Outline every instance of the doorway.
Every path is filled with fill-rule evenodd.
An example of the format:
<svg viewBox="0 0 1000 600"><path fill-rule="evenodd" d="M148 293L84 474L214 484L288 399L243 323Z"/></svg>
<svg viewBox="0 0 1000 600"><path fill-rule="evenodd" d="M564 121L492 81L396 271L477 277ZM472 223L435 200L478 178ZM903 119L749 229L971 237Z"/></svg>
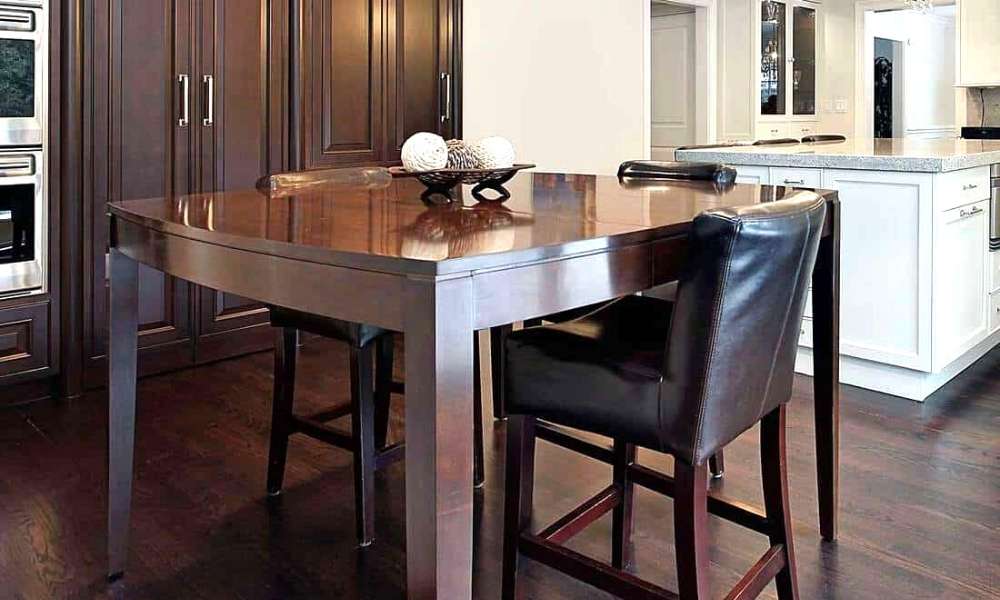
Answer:
<svg viewBox="0 0 1000 600"><path fill-rule="evenodd" d="M904 46L902 41L878 37L874 37L873 92L873 138L892 138L896 134L903 137L903 88L902 83Z"/></svg>
<svg viewBox="0 0 1000 600"><path fill-rule="evenodd" d="M647 0L649 4L648 22L646 107L649 126L649 144L651 158L659 160L672 160L675 147L704 143L715 136L716 39L716 0Z"/></svg>

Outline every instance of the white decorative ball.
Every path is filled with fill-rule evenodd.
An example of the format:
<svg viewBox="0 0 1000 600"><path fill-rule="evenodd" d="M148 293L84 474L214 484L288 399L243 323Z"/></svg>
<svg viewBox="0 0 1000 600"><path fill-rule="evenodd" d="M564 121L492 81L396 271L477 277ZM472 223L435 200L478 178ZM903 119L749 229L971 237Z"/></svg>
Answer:
<svg viewBox="0 0 1000 600"><path fill-rule="evenodd" d="M474 145L473 150L480 168L489 169L507 168L514 164L515 156L515 151L511 142L503 137L495 136L482 139L478 143Z"/></svg>
<svg viewBox="0 0 1000 600"><path fill-rule="evenodd" d="M401 149L401 158L403 165L407 171L426 171L446 168L448 160L448 148L444 139L438 135L426 132L421 132L413 135L406 140Z"/></svg>

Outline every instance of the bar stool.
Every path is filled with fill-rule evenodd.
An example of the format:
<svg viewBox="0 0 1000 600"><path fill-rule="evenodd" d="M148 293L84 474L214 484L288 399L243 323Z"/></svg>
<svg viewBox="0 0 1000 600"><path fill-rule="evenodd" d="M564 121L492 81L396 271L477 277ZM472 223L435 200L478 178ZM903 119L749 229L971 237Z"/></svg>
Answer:
<svg viewBox="0 0 1000 600"><path fill-rule="evenodd" d="M360 546L368 546L374 541L374 472L404 457L405 447L403 442L387 446L391 392L404 392L404 383L392 381L394 345L394 332L373 325L346 321L312 314L279 306L270 306L270 322L277 330L274 369L274 393L266 492L272 497L281 494L290 435L301 434L353 452L357 538ZM294 385L299 331L345 342L350 346L350 404L305 416L293 414ZM326 186L383 187L392 182L387 169L365 167L281 173L265 177L258 181L257 188L273 197L287 196ZM481 487L484 481L480 362L478 339L474 339L474 480L476 487ZM329 421L351 415L351 430L349 434L330 426Z"/></svg>
<svg viewBox="0 0 1000 600"><path fill-rule="evenodd" d="M815 134L813 135L809 135L802 138L802 143L832 142L841 142L846 141L846 136L838 134Z"/></svg>
<svg viewBox="0 0 1000 600"><path fill-rule="evenodd" d="M503 568L503 598L514 599L519 555L524 555L620 597L693 600L709 598L708 512L739 523L768 536L769 548L727 597L754 598L774 578L781 600L798 598L788 497L785 446L786 403L790 400L798 333L826 211L822 198L806 197L750 206L709 211L695 218L689 238L690 257L679 284L676 304L630 295L575 321L514 332L506 340L506 385L508 416ZM530 532L536 423L539 419L613 438L612 485L536 535ZM679 596L624 571L631 562L632 504L635 483L673 498ZM759 421L765 515L709 496L705 484L708 458ZM608 511L613 511L612 558L610 566L564 547L563 543ZM673 478L636 463L636 446L674 455Z"/></svg>
<svg viewBox="0 0 1000 600"><path fill-rule="evenodd" d="M776 139L758 140L753 143L754 146L779 145L790 144L799 144L801 140L793 138L778 138Z"/></svg>

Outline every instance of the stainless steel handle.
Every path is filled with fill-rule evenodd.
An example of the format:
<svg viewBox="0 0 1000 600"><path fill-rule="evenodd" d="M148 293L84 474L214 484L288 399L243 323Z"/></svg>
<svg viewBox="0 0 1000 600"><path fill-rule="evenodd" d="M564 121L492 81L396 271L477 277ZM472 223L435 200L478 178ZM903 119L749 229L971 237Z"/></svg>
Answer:
<svg viewBox="0 0 1000 600"><path fill-rule="evenodd" d="M30 156L8 156L4 157L0 157L0 177L6 177L29 176L34 174L34 159Z"/></svg>
<svg viewBox="0 0 1000 600"><path fill-rule="evenodd" d="M977 207L972 207L970 210L960 209L959 215L960 219L968 218L984 212L983 208Z"/></svg>
<svg viewBox="0 0 1000 600"><path fill-rule="evenodd" d="M29 32L35 30L34 13L27 11L4 9L0 9L0 31L8 31Z"/></svg>
<svg viewBox="0 0 1000 600"><path fill-rule="evenodd" d="M962 191L967 191L975 189L979 187L978 184L966 184L962 186Z"/></svg>
<svg viewBox="0 0 1000 600"><path fill-rule="evenodd" d="M440 74L440 79L443 84L443 95L441 121L443 123L449 121L452 117L451 112L452 114L452 90L451 77L450 73L444 72Z"/></svg>
<svg viewBox="0 0 1000 600"><path fill-rule="evenodd" d="M214 125L214 105L215 101L214 96L214 77L211 75L203 75L203 83L206 89L206 115L202 121L203 126L210 127Z"/></svg>
<svg viewBox="0 0 1000 600"><path fill-rule="evenodd" d="M185 128L190 124L190 77L186 74L180 74L177 79L180 85L182 98L181 111L181 115L178 121L178 127Z"/></svg>
<svg viewBox="0 0 1000 600"><path fill-rule="evenodd" d="M804 180L802 179L795 180L789 179L785 179L783 184L790 185L804 185Z"/></svg>

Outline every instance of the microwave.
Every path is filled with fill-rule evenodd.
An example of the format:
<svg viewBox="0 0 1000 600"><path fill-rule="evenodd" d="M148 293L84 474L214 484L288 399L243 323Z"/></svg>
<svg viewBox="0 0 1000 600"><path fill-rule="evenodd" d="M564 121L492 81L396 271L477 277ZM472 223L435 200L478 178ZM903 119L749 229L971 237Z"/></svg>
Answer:
<svg viewBox="0 0 1000 600"><path fill-rule="evenodd" d="M46 112L47 72L47 14L40 0L0 0L0 89L4 91L0 96L0 146L42 146Z"/></svg>
<svg viewBox="0 0 1000 600"><path fill-rule="evenodd" d="M0 297L45 292L45 276L47 265L47 208L45 200L42 155L41 151L0 150Z"/></svg>

